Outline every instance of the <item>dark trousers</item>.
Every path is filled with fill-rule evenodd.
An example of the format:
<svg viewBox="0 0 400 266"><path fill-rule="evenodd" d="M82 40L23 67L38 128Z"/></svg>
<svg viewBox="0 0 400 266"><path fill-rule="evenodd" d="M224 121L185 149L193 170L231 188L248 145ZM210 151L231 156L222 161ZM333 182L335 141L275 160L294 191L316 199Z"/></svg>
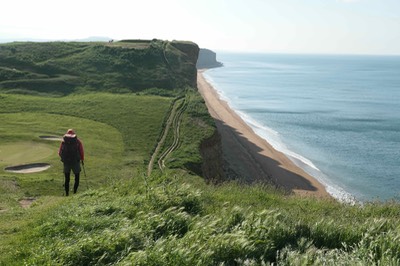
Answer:
<svg viewBox="0 0 400 266"><path fill-rule="evenodd" d="M66 195L67 196L69 195L70 179L70 172L66 173L64 173L65 175L65 184L64 184ZM75 177L74 188L74 194L76 193L79 186L79 183L80 173L74 173Z"/></svg>
<svg viewBox="0 0 400 266"><path fill-rule="evenodd" d="M81 168L80 167L80 161L75 161L71 162L64 162L64 168L65 182L64 186L65 188L66 196L70 195L69 194L69 190L70 176L71 171L74 173L75 177L74 189L74 193L76 193L79 185L79 180Z"/></svg>

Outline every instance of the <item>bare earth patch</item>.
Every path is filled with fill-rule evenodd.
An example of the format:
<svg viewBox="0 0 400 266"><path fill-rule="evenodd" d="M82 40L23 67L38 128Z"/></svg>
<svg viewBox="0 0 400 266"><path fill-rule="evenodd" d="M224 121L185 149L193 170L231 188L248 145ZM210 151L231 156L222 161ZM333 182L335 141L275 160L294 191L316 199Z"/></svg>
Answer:
<svg viewBox="0 0 400 266"><path fill-rule="evenodd" d="M27 198L25 198L20 200L19 202L22 208L27 208L31 206L32 204L36 199L31 197Z"/></svg>
<svg viewBox="0 0 400 266"><path fill-rule="evenodd" d="M28 164L13 166L7 167L6 166L5 171L16 173L29 173L40 172L46 170L51 167L50 164L44 163L31 163L33 164Z"/></svg>

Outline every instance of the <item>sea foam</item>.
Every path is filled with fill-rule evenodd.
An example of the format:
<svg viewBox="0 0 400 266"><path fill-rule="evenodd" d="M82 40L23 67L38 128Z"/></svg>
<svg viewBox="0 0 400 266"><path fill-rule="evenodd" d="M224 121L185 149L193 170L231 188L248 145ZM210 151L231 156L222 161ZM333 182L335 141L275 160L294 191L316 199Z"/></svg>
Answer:
<svg viewBox="0 0 400 266"><path fill-rule="evenodd" d="M282 140L278 132L260 123L252 118L247 114L243 112L232 109L242 118L245 123L251 127L256 134L265 140L276 150L286 155L295 165L299 167L312 176L325 187L326 191L333 197L342 202L352 203L356 202L355 198L351 194L347 192L342 188L330 182L328 177L310 160L299 154L289 149Z"/></svg>
<svg viewBox="0 0 400 266"><path fill-rule="evenodd" d="M227 103L231 110L233 110L257 135L266 141L276 150L284 154L296 165L312 176L325 187L326 191L333 197L339 201L353 204L357 202L354 196L349 193L342 188L332 183L328 177L310 160L299 154L289 149L282 140L278 132L260 123L244 112L237 109L230 98L223 91L219 89L219 85L206 73L202 75L217 93L219 99Z"/></svg>

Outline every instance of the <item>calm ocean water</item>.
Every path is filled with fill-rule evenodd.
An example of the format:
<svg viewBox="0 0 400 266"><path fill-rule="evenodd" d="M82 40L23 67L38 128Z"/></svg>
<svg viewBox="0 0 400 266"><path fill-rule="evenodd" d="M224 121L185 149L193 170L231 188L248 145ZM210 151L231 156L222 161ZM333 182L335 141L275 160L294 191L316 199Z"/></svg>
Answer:
<svg viewBox="0 0 400 266"><path fill-rule="evenodd" d="M326 186L329 193L340 199L354 199L359 201L400 199L400 56L295 55L269 54L238 54L220 53L217 59L224 63L224 67L208 70L204 75L220 94L253 128L257 133L268 141L277 149L285 153L297 164L315 177Z"/></svg>

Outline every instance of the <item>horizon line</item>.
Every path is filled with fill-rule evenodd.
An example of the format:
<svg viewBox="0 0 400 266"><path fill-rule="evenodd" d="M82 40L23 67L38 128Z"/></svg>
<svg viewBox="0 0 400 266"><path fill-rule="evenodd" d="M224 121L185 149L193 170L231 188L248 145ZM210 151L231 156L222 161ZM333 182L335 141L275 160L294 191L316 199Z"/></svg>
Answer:
<svg viewBox="0 0 400 266"><path fill-rule="evenodd" d="M302 51L281 51L273 50L275 51L257 50L226 49L203 47L198 47L202 49L207 49L211 50L215 52L230 53L260 54L271 54L294 55L306 55L345 56L391 56L395 57L400 56L400 53L385 53L347 52L337 52L327 51L323 52L317 51L318 52ZM0 38L0 43L26 42L90 42L99 42L103 41L112 40L119 41L125 39L129 39L136 40L135 38L129 38L117 39L109 37L103 36L90 36L85 38L65 39L29 38L30 37L8 38ZM196 42L192 41L193 42L197 44ZM141 40L143 39L136 39Z"/></svg>

